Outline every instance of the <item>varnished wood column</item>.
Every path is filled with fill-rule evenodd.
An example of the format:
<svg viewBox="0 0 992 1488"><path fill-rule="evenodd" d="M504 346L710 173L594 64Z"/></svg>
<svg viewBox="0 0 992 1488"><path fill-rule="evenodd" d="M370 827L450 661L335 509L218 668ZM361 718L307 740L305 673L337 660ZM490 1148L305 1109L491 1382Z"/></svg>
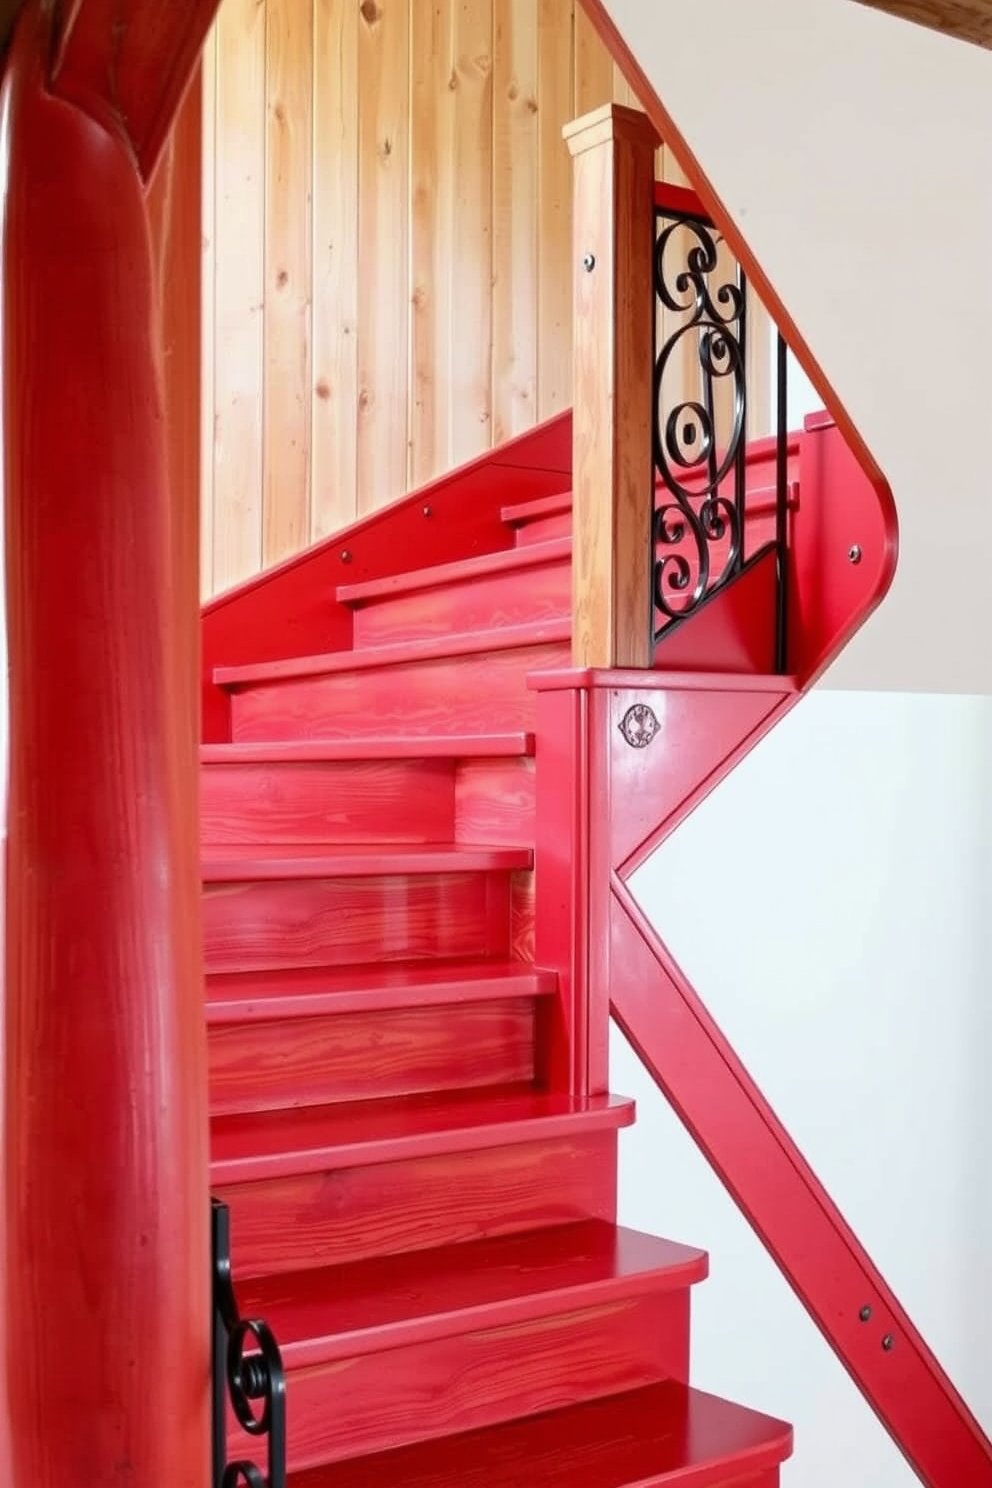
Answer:
<svg viewBox="0 0 992 1488"><path fill-rule="evenodd" d="M645 667L651 661L651 526L653 503L651 432L653 345L654 152L659 140L645 114L609 104L566 127L565 134L574 161L573 224L574 319L573 478L573 659L576 666Z"/></svg>
<svg viewBox="0 0 992 1488"><path fill-rule="evenodd" d="M206 1488L209 1471L209 1260L206 1092L192 712L196 672L175 662L175 637L187 626L170 579L169 505L156 295L144 193L132 154L109 113L101 123L45 92L40 68L48 46L41 4L31 3L20 24L2 89L7 190L2 268L4 481L10 702L10 770L5 914L3 1204L5 1271L2 1303L12 1488Z"/></svg>

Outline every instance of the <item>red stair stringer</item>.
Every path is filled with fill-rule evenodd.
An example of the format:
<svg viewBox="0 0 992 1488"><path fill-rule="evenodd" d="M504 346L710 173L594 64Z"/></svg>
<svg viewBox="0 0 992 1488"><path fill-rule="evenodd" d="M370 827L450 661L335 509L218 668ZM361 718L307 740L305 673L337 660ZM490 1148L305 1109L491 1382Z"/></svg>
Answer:
<svg viewBox="0 0 992 1488"><path fill-rule="evenodd" d="M652 925L639 910L626 884L630 876L799 699L881 599L895 567L895 531L892 511L829 419L808 422L802 459L803 502L794 517L790 580L789 677L696 671L566 671L530 676L538 696L536 746L538 758L536 962L559 975L559 1019L570 1035L571 1068L553 1072L574 1093L591 1094L607 1089L609 1015L616 1020L919 1478L931 1488L992 1488L992 1446Z"/></svg>

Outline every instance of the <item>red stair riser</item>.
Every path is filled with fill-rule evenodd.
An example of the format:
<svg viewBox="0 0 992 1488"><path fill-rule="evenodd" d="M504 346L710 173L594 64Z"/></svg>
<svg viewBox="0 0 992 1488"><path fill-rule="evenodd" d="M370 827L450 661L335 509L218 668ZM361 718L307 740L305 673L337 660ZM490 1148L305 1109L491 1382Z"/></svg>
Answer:
<svg viewBox="0 0 992 1488"><path fill-rule="evenodd" d="M510 947L512 956L533 963L535 950L536 879L533 871L520 870L511 873L510 924Z"/></svg>
<svg viewBox="0 0 992 1488"><path fill-rule="evenodd" d="M505 953L508 943L510 885L507 873L451 873L376 878L345 878L208 885L204 894L204 941L207 973L432 957L493 956Z"/></svg>
<svg viewBox="0 0 992 1488"><path fill-rule="evenodd" d="M443 1008L430 1007L297 1018L210 1028L208 1038L211 1113L218 1114L376 1098L433 1090L465 1088L531 1079L534 1073L535 1008L533 1000L517 999Z"/></svg>
<svg viewBox="0 0 992 1488"><path fill-rule="evenodd" d="M458 763L455 770L455 841L499 845L533 845L535 838L536 787L536 767L534 758L521 757L517 759L467 760Z"/></svg>
<svg viewBox="0 0 992 1488"><path fill-rule="evenodd" d="M638 1387L669 1377L685 1379L689 1367L689 1293L684 1291L631 1298L502 1328L483 1329L292 1372L288 1376L288 1408L292 1424L288 1465L293 1470L442 1435L448 1435Z"/></svg>
<svg viewBox="0 0 992 1488"><path fill-rule="evenodd" d="M263 739L376 737L401 733L406 736L532 730L536 712L533 694L522 684L529 671L567 666L571 649L561 642L486 652L270 682L235 692L231 701L233 737L237 740Z"/></svg>
<svg viewBox="0 0 992 1488"><path fill-rule="evenodd" d="M561 1224L585 1218L614 1218L616 1198L616 1134L607 1131L548 1140L298 1176L213 1188L231 1208L235 1276L273 1275Z"/></svg>
<svg viewBox="0 0 992 1488"><path fill-rule="evenodd" d="M355 614L354 630L355 646L374 646L409 640L566 617L571 613L571 559L558 557L546 563L529 566L520 572L511 571L447 581L433 588L376 600L361 606Z"/></svg>
<svg viewBox="0 0 992 1488"><path fill-rule="evenodd" d="M517 527L515 535L515 545L521 547L540 542L557 539L572 535L572 513L568 511L526 522Z"/></svg>
<svg viewBox="0 0 992 1488"><path fill-rule="evenodd" d="M204 843L424 842L449 840L453 821L453 763L439 759L237 764L211 764L201 769L201 830Z"/></svg>

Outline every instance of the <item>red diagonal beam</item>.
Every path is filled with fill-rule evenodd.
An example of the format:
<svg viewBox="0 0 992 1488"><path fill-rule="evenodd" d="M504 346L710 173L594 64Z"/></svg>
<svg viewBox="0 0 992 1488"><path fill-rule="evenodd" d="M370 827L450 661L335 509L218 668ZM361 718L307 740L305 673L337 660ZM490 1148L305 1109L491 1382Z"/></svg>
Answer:
<svg viewBox="0 0 992 1488"><path fill-rule="evenodd" d="M151 176L191 78L208 31L219 5L219 0L63 0L58 14L51 83L54 91L98 118L109 112L123 124L146 182Z"/></svg>

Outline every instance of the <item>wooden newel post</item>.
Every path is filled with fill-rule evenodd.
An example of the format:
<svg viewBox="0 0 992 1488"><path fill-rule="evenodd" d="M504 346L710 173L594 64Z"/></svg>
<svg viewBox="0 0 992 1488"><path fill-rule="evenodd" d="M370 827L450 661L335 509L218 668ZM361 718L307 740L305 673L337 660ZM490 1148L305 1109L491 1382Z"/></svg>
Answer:
<svg viewBox="0 0 992 1488"><path fill-rule="evenodd" d="M204 1488L209 1476L209 1189L195 757L190 728L193 669L176 661L176 637L184 625L170 558L170 517L156 288L143 183L115 112L95 119L46 88L51 5L32 0L21 17L3 83L2 391L10 746L3 1006L2 1330L6 1391L0 1411L0 1466L6 1488Z"/></svg>
<svg viewBox="0 0 992 1488"><path fill-rule="evenodd" d="M653 496L651 436L653 360L654 153L659 140L648 118L636 110L609 104L567 126L564 133L574 160L573 231L574 316L573 549L573 662L582 667L647 667L651 661L651 585L650 542Z"/></svg>

